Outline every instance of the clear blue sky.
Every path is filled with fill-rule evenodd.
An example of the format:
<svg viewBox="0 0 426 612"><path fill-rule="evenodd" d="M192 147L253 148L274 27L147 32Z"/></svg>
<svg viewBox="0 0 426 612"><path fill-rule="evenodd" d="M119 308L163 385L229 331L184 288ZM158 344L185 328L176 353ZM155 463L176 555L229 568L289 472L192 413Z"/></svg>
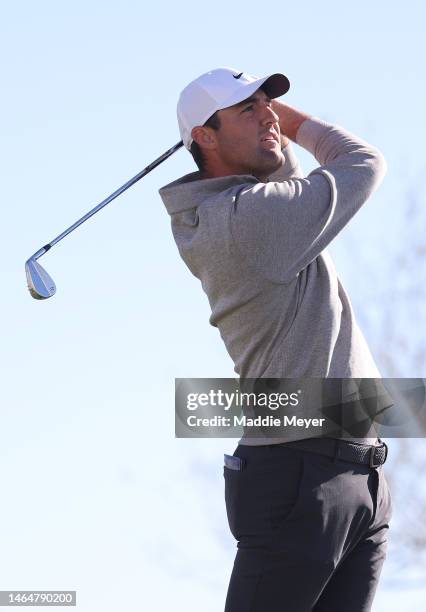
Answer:
<svg viewBox="0 0 426 612"><path fill-rule="evenodd" d="M41 259L59 287L55 298L35 303L26 290L24 260L180 139L174 110L180 89L200 73L224 64L259 75L282 70L292 82L288 103L355 132L382 149L390 168L384 184L334 245L335 262L348 289L360 292L370 277L339 257L349 236L363 236L358 248L375 249L372 267L379 266L383 249L392 253L404 211L406 186L424 176L425 104L424 40L425 6L420 0L401 3L282 2L150 3L77 0L73 2L11 2L3 6L0 33L2 63L1 140L3 282L1 350L1 413L0 480L2 489L1 522L0 589L77 589L80 611L163 609L216 611L222 608L235 548L227 528L222 489L222 453L234 450L233 440L190 441L173 439L174 377L234 377L233 366L216 330L208 325L209 307L200 285L179 258L157 188L195 168L186 150L178 153ZM381 587L374 612L399 610L398 595ZM317 165L312 157L296 148L306 173ZM420 595L413 593L411 612L422 609Z"/></svg>

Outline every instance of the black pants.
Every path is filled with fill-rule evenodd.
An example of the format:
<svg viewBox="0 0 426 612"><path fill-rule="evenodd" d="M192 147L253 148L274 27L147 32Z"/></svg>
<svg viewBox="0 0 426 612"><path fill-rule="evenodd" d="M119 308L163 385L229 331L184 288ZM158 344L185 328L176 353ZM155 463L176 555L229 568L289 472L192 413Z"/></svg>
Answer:
<svg viewBox="0 0 426 612"><path fill-rule="evenodd" d="M316 453L287 448L285 444L254 447L239 445L233 454L246 460L245 470L237 471L224 467L226 509L231 532L239 543L227 595L225 612L370 612L386 552L389 523L392 513L392 504L383 466L376 468L358 464L337 461Z"/></svg>

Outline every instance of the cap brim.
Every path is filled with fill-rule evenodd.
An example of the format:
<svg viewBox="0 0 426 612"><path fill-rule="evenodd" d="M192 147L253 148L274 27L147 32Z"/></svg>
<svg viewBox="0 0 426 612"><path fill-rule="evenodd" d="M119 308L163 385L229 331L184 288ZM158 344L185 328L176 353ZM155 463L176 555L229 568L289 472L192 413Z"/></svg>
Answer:
<svg viewBox="0 0 426 612"><path fill-rule="evenodd" d="M290 87L290 83L287 77L284 74L276 73L256 80L240 89L224 102L217 110L222 110L239 103L251 96L256 91L261 87L263 88L267 96L274 98L278 97L287 93Z"/></svg>
<svg viewBox="0 0 426 612"><path fill-rule="evenodd" d="M271 98L275 98L287 93L290 87L290 83L288 79L285 75L280 73L276 73L267 78L264 82L262 87L267 95Z"/></svg>

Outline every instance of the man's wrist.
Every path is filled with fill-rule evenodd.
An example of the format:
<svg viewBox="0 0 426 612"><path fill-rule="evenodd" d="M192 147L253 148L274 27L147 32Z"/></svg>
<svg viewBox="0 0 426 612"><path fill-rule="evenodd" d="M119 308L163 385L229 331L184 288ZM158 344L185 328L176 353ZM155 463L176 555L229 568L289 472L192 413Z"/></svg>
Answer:
<svg viewBox="0 0 426 612"><path fill-rule="evenodd" d="M294 108L276 99L274 99L272 104L273 110L278 114L280 129L282 136L290 138L292 141L296 142L296 134L301 124L307 119L311 118L311 116L301 112Z"/></svg>

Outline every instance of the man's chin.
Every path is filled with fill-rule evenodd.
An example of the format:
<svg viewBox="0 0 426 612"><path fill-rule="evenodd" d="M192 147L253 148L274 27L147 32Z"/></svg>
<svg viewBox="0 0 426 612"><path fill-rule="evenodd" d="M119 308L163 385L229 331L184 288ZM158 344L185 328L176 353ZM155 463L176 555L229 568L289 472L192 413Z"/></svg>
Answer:
<svg viewBox="0 0 426 612"><path fill-rule="evenodd" d="M261 180L264 180L277 171L283 166L285 159L280 149L279 153L272 150L270 150L268 156L262 155L262 162L258 164L255 174L256 177L262 177Z"/></svg>

